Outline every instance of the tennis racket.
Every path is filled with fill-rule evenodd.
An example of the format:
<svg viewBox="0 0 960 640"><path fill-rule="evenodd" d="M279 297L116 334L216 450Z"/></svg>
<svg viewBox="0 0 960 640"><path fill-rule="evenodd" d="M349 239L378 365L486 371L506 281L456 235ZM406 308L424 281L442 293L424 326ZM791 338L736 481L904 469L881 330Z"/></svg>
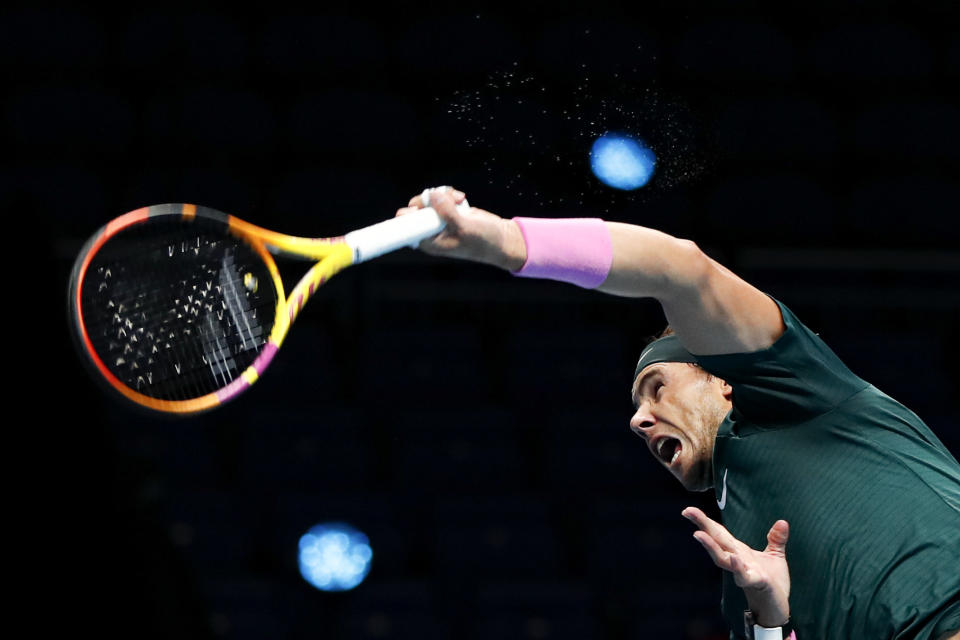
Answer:
<svg viewBox="0 0 960 640"><path fill-rule="evenodd" d="M333 238L295 237L267 230L213 209L190 204L163 204L136 209L109 222L89 239L75 261L67 299L76 343L96 376L122 398L151 411L185 415L209 410L239 396L264 374L302 308L319 287L343 269L439 234L445 225L436 212L429 207ZM273 254L317 261L286 296Z"/></svg>

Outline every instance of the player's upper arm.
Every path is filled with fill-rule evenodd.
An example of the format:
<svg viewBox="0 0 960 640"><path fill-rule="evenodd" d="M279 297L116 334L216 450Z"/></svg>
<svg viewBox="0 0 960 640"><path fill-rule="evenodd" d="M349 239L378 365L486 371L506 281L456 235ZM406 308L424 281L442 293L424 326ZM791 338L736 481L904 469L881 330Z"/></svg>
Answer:
<svg viewBox="0 0 960 640"><path fill-rule="evenodd" d="M703 272L693 287L678 289L661 300L667 319L687 349L696 355L709 355L758 351L769 347L783 334L785 327L779 307L774 300L695 248L700 255L696 260L703 262Z"/></svg>
<svg viewBox="0 0 960 640"><path fill-rule="evenodd" d="M613 266L607 280L600 288L608 293L654 297L661 303L668 321L686 348L697 356L758 351L770 347L782 334L785 328L779 308L774 300L733 273L702 252L693 242L678 239L654 230L609 222L614 253Z"/></svg>

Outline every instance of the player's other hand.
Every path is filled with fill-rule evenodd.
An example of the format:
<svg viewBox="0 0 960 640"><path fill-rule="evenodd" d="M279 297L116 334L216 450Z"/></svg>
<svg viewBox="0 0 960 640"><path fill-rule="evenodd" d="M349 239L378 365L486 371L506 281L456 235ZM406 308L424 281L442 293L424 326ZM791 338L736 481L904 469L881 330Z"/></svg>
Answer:
<svg viewBox="0 0 960 640"><path fill-rule="evenodd" d="M429 254L447 257L459 258L492 265L512 271L520 269L526 260L526 248L518 224L484 210L472 207L462 212L456 207L466 199L464 192L454 189L433 189L429 196L429 204L445 222L446 226L441 233L420 243L419 248ZM401 216L424 207L423 198L419 194L410 199L408 206L397 211L396 215Z"/></svg>
<svg viewBox="0 0 960 640"><path fill-rule="evenodd" d="M790 580L785 551L789 532L788 522L779 520L772 526L767 535L768 544L763 551L753 549L733 536L726 528L711 519L696 507L688 507L681 513L700 529L693 535L704 547L717 566L733 574L736 584L743 589L756 622L762 626L773 627L781 625L789 619Z"/></svg>

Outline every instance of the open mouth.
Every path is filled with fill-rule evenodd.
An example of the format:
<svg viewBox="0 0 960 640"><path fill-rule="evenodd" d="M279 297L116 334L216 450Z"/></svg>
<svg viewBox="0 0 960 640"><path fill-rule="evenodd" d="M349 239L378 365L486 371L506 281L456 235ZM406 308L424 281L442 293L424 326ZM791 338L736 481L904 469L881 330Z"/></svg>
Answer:
<svg viewBox="0 0 960 640"><path fill-rule="evenodd" d="M678 458L682 449L682 444L678 439L670 437L664 437L657 442L656 449L657 456L668 466L673 465Z"/></svg>

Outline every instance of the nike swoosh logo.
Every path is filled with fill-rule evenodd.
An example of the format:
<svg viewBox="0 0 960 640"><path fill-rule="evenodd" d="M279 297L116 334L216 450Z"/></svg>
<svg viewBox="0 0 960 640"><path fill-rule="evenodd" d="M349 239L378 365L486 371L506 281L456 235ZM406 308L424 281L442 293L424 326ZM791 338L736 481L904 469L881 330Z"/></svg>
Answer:
<svg viewBox="0 0 960 640"><path fill-rule="evenodd" d="M717 503L720 510L722 510L725 508L727 497L727 477L728 469L725 469L723 479L723 484L721 496L720 500Z"/></svg>

